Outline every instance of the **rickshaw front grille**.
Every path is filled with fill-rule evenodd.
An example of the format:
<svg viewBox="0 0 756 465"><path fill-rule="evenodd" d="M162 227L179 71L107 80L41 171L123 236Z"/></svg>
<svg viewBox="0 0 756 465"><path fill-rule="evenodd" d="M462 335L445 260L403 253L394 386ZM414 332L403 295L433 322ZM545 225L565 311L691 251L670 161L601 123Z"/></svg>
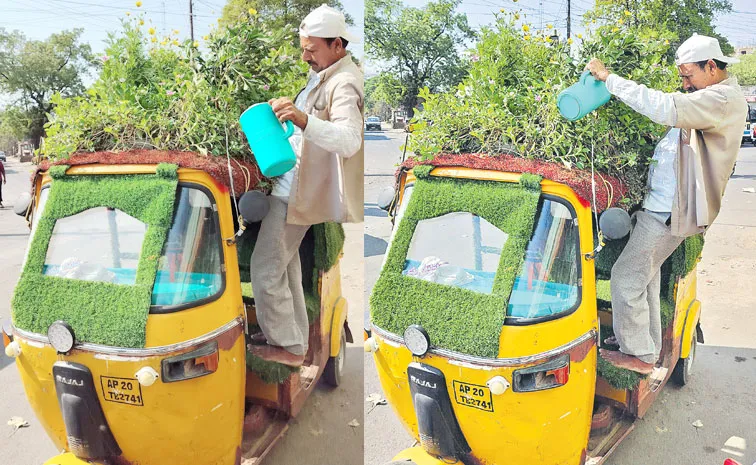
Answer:
<svg viewBox="0 0 756 465"><path fill-rule="evenodd" d="M66 431L67 439L70 451L79 458L90 459L107 458L121 455L121 450L110 429L101 406L91 372L86 366L76 363L58 361L53 366L53 372L58 400Z"/></svg>
<svg viewBox="0 0 756 465"><path fill-rule="evenodd" d="M444 376L440 370L430 366L414 362L409 365L407 370L411 394L418 422L418 430L421 444L426 451L433 456L447 458L455 458L464 462L471 450L460 428L452 407Z"/></svg>

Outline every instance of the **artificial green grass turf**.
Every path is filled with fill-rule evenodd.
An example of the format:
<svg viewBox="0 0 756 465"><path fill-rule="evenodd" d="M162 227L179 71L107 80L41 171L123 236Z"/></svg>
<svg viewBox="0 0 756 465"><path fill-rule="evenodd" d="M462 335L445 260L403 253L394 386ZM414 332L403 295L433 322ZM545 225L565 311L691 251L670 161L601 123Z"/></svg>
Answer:
<svg viewBox="0 0 756 465"><path fill-rule="evenodd" d="M316 268L323 271L328 271L335 265L343 248L345 240L345 234L342 224L330 222L328 223L317 224L312 226L314 235L315 248L314 255Z"/></svg>
<svg viewBox="0 0 756 465"><path fill-rule="evenodd" d="M660 300L660 314L662 328L666 328L674 319L676 297L674 293L675 285L678 279L687 275L695 268L704 246L704 235L696 235L686 238L683 242L663 264L662 269ZM631 389L636 387L642 376L632 371L614 367L600 357L597 366L598 375L606 380L614 387L620 389ZM608 241L606 246L598 255L596 259L596 277L608 276L614 263L627 243L627 238L621 241ZM611 307L611 296L608 279L597 279L597 297L600 308L605 308L601 302L608 302ZM602 327L602 339L608 337L614 333ZM606 250L607 254L602 256Z"/></svg>
<svg viewBox="0 0 756 465"><path fill-rule="evenodd" d="M293 373L298 371L300 369L274 362L266 361L247 352L246 355L246 364L248 368L259 376L262 381L268 384L281 384Z"/></svg>
<svg viewBox="0 0 756 465"><path fill-rule="evenodd" d="M401 335L410 324L421 324L428 333L433 346L482 357L494 357L498 355L499 335L506 316L507 303L515 279L522 266L524 252L531 235L540 191L524 188L518 184L481 181L468 181L428 177L432 167L418 166L413 170L417 180L413 194L394 238L385 264L370 299L372 321L377 327ZM469 290L432 283L401 274L413 234L419 221L459 211L469 212L485 219L508 234L509 238L503 248L491 296Z"/></svg>
<svg viewBox="0 0 756 465"><path fill-rule="evenodd" d="M132 348L145 347L146 324L158 263L172 218L177 182L177 165L160 164L156 175L101 175L65 176L66 166L55 166L49 170L53 179L48 200L31 243L29 255L14 293L11 305L14 325L25 330L46 335L49 325L58 320L65 320L74 330L77 341ZM77 214L89 209L103 206L118 209L148 225L141 251L134 285L121 285L109 283L84 281L43 275L43 269L49 243L57 220Z"/></svg>
<svg viewBox="0 0 756 465"><path fill-rule="evenodd" d="M304 288L305 302L310 325L317 319L321 309L321 299L318 288L319 271L328 271L335 265L343 248L345 237L343 226L338 223L325 223L312 226L314 239L314 267L312 271L312 283L311 290ZM285 381L291 373L297 370L288 366L263 360L247 352L246 360L248 368L259 375L264 382L279 384ZM251 255L254 245L254 240L248 239L236 249L239 256L240 268L243 268L242 263L246 263L246 278L249 279L249 266ZM251 284L242 282L242 296L253 297L253 290ZM307 270L303 270L303 275L306 276Z"/></svg>

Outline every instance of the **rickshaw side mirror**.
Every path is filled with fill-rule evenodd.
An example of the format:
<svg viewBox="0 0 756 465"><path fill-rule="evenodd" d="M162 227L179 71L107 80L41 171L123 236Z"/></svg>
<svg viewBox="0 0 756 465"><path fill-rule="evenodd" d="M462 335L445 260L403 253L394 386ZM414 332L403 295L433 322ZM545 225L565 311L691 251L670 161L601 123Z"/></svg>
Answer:
<svg viewBox="0 0 756 465"><path fill-rule="evenodd" d="M248 191L243 194L239 202L239 213L247 224L261 221L268 213L270 209L270 205L267 196L263 193L259 191Z"/></svg>
<svg viewBox="0 0 756 465"><path fill-rule="evenodd" d="M394 200L395 194L395 189L391 186L385 186L378 195L377 204L380 209L388 212Z"/></svg>
<svg viewBox="0 0 756 465"><path fill-rule="evenodd" d="M18 216L26 217L30 204L31 206L32 198L30 192L22 192L18 197L14 204L13 210Z"/></svg>
<svg viewBox="0 0 756 465"><path fill-rule="evenodd" d="M610 240L616 240L624 238L630 231L631 227L631 220L629 214L621 208L613 207L603 212L599 219L599 227L602 232L604 237Z"/></svg>

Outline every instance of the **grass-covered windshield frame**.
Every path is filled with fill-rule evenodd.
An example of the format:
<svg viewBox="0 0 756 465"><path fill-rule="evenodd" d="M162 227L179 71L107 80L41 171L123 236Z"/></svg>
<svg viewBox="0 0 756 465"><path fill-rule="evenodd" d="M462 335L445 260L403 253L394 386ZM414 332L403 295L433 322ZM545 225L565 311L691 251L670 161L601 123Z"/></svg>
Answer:
<svg viewBox="0 0 756 465"><path fill-rule="evenodd" d="M507 304L515 279L522 267L528 242L531 236L541 192L539 176L523 175L519 183L430 177L431 166L417 166L413 171L416 177L413 192L388 251L386 261L370 298L372 324L383 330L401 335L410 324L420 324L429 334L432 346L480 357L497 358L499 350L499 336L506 319ZM509 236L502 249L491 294L484 294L471 290L434 283L402 274L413 235L419 221L443 216L455 212L469 212L486 220Z"/></svg>
<svg viewBox="0 0 756 465"><path fill-rule="evenodd" d="M146 324L151 302L151 295L157 272L159 259L172 221L176 189L178 182L177 165L162 163L157 166L156 174L104 175L66 175L67 165L52 166L49 171L52 181L44 210L39 218L34 236L31 240L27 258L11 302L13 322L17 328L39 334L46 334L50 325L57 320L64 320L74 329L76 341L125 348L143 348L146 343ZM122 211L147 225L133 285L78 280L45 275L44 266L50 241L57 221L100 206Z"/></svg>

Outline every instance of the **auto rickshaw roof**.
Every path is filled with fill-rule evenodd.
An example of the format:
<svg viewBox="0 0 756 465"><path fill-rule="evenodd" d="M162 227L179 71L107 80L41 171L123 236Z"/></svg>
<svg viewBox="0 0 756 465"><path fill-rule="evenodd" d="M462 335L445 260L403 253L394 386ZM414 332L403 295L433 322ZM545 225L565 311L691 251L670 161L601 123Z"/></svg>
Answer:
<svg viewBox="0 0 756 465"><path fill-rule="evenodd" d="M50 166L59 165L79 166L96 164L111 165L128 165L169 163L176 164L180 168L198 169L207 173L218 183L230 190L231 186L228 171L228 160L224 157L203 155L193 152L166 151L156 150L131 150L122 152L98 152L76 153L67 158L51 162L46 160L39 164L33 175L33 179L41 172L48 170ZM265 190L260 185L260 181L264 179L257 164L231 157L231 168L235 192L237 196L248 190Z"/></svg>
<svg viewBox="0 0 756 465"><path fill-rule="evenodd" d="M400 170L408 170L418 165L431 165L437 167L459 167L515 173L529 173L539 175L546 179L564 184L573 189L585 206L590 206L592 197L591 180L591 171L567 167L562 164L540 160L533 160L510 154L477 154L473 153L453 154L444 153L427 160L420 160L416 158L409 158L401 165ZM618 206L627 193L627 186L618 178L596 171L596 204L591 207L599 213L610 207Z"/></svg>

